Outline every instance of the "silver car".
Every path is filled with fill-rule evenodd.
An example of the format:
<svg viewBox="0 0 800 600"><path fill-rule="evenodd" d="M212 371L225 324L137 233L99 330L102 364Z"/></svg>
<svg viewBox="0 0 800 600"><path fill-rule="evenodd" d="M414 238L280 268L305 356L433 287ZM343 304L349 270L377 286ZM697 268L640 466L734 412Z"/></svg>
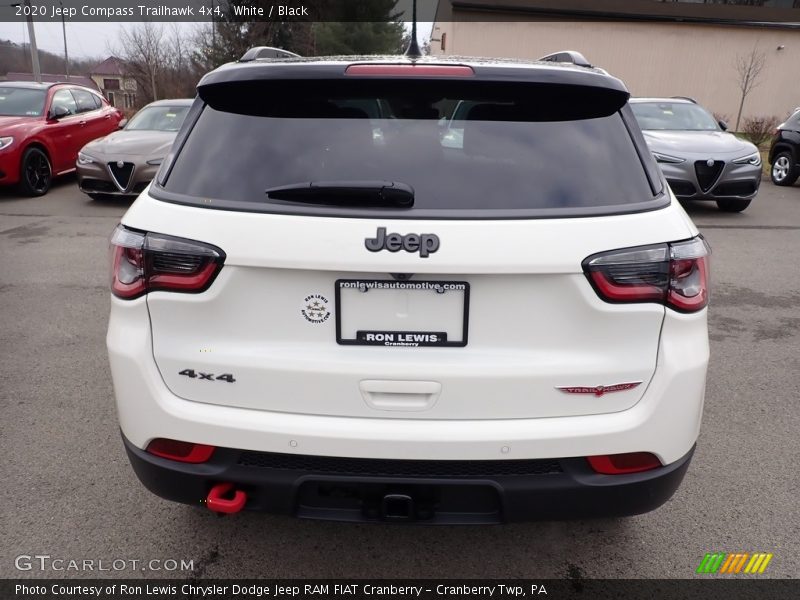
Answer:
<svg viewBox="0 0 800 600"><path fill-rule="evenodd" d="M728 126L722 121L717 122L709 112L690 98L631 98L630 104L647 142L673 192L680 199L715 200L720 210L728 212L740 212L746 208L758 192L762 174L761 156L756 146L726 131Z"/></svg>
<svg viewBox="0 0 800 600"><path fill-rule="evenodd" d="M162 161L170 149L192 103L191 99L159 100L149 104L136 113L122 129L87 144L79 152L76 167L80 189L94 199L108 195L127 196L136 196L146 187L156 174Z"/></svg>

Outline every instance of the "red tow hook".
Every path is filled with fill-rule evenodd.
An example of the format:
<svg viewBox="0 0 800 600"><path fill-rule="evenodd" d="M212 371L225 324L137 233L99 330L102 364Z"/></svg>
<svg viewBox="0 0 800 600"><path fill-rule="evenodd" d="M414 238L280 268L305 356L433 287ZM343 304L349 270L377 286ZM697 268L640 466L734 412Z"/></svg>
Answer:
<svg viewBox="0 0 800 600"><path fill-rule="evenodd" d="M206 500L207 507L213 512L225 514L232 514L240 512L244 508L247 498L246 493L241 490L235 490L232 499L223 498L234 489L234 484L230 482L216 484L210 491Z"/></svg>

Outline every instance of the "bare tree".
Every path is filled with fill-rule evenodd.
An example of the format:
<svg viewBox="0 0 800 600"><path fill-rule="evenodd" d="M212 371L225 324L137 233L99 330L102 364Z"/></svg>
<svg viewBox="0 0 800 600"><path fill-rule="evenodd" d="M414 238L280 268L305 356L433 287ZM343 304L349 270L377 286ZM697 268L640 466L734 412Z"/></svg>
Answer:
<svg viewBox="0 0 800 600"><path fill-rule="evenodd" d="M145 96L152 100L158 99L157 78L168 66L167 61L169 42L165 36L163 26L152 22L145 22L140 25L129 29L122 29L119 38L120 47L114 51L125 61L132 77L136 80L138 85L143 89Z"/></svg>
<svg viewBox="0 0 800 600"><path fill-rule="evenodd" d="M193 97L196 84L204 71L199 71L194 64L193 57L196 52L196 44L193 31L177 23L161 24L145 22L121 31L117 45L109 47L109 51L125 62L128 75L136 80L137 86L141 93L136 99L144 103L163 98Z"/></svg>
<svg viewBox="0 0 800 600"><path fill-rule="evenodd" d="M167 98L188 97L193 96L196 84L202 74L195 71L191 59L194 48L192 42L194 32L186 30L177 23L172 23L168 26L169 36L165 43L167 48L166 67L159 82L160 95Z"/></svg>
<svg viewBox="0 0 800 600"><path fill-rule="evenodd" d="M735 129L738 132L745 101L752 90L760 84L761 74L765 65L766 59L765 53L759 51L755 45L749 53L742 55L737 55L735 62L735 66L737 74L737 81L741 94Z"/></svg>

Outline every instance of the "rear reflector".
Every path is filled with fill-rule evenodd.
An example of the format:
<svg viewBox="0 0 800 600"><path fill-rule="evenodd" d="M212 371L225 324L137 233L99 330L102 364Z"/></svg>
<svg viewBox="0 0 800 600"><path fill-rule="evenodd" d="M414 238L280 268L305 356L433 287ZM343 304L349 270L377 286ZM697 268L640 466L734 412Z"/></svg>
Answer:
<svg viewBox="0 0 800 600"><path fill-rule="evenodd" d="M362 76L403 77L474 77L474 72L471 67L464 65L442 65L398 64L355 64L347 67L345 71L346 75Z"/></svg>
<svg viewBox="0 0 800 600"><path fill-rule="evenodd" d="M163 438L158 438L151 441L146 450L149 453L159 457L186 463L203 463L209 461L216 447L207 445L197 444Z"/></svg>
<svg viewBox="0 0 800 600"><path fill-rule="evenodd" d="M665 244L660 244L615 250L595 254L584 260L583 267L586 275L598 295L607 302L622 303L656 302L681 312L696 312L708 304L708 257L711 250L701 235L687 241Z"/></svg>
<svg viewBox="0 0 800 600"><path fill-rule="evenodd" d="M662 466L660 460L653 454L644 452L629 453L586 457L592 469L598 473L611 475L635 473L651 470Z"/></svg>
<svg viewBox="0 0 800 600"><path fill-rule="evenodd" d="M199 293L208 288L222 267L225 256L221 249L209 244L158 234L133 231L119 225L111 236L111 291L115 296L125 299L132 299L153 291Z"/></svg>

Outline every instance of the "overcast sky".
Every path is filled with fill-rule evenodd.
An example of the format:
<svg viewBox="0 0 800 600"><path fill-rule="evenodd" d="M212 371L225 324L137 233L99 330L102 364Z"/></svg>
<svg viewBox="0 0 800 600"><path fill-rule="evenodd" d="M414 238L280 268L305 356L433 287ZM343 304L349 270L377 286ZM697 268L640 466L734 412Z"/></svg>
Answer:
<svg viewBox="0 0 800 600"><path fill-rule="evenodd" d="M136 26L138 23L80 22L72 21L66 23L66 32L69 56L75 58L97 57L104 58L110 54L109 47L114 47L121 28ZM34 23L37 45L41 49L63 56L64 44L61 23L54 23L38 21ZM0 39L6 39L16 43L28 42L26 23L0 22ZM420 43L429 37L433 24L429 22L422 23L418 26ZM174 24L189 34L202 24L183 22ZM164 23L164 27L172 27L173 23Z"/></svg>
<svg viewBox="0 0 800 600"><path fill-rule="evenodd" d="M113 23L79 22L74 21L66 23L66 31L69 57L79 58L92 57L104 58L109 54L108 47L115 44L121 28L135 26L137 23ZM45 50L61 56L64 50L64 43L61 23L35 22L35 32L38 48ZM25 23L18 23L0 22L0 39L7 39L17 43L28 42L27 26ZM189 34L201 24L183 22L174 24ZM172 27L173 23L164 23L164 27Z"/></svg>
<svg viewBox="0 0 800 600"><path fill-rule="evenodd" d="M137 25L131 22L84 22L68 19L66 23L66 37L70 57L81 58L93 57L104 58L110 54L109 49L115 47L120 29ZM50 22L34 17L35 32L38 48L63 56L64 42L61 22ZM7 39L16 43L28 42L27 24L14 15L10 0L0 3L0 39ZM428 0L418 0L419 36L420 44L430 36L436 3ZM395 11L406 22L411 22L411 0L396 0ZM187 21L175 24L189 35L202 24ZM187 0L188 4L207 5L206 0ZM121 0L112 0L120 5L136 4ZM164 23L164 27L171 27L173 23Z"/></svg>

